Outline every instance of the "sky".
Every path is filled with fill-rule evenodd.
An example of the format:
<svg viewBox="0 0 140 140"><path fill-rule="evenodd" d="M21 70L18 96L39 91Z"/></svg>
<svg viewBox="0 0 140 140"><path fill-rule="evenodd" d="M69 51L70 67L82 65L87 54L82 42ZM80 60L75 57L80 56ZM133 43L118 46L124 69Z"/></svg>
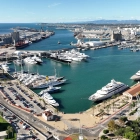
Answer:
<svg viewBox="0 0 140 140"><path fill-rule="evenodd" d="M140 0L0 0L0 23L38 23L42 22L47 23L59 23L72 22L89 21L105 19L108 20L129 20L136 19L140 20Z"/></svg>

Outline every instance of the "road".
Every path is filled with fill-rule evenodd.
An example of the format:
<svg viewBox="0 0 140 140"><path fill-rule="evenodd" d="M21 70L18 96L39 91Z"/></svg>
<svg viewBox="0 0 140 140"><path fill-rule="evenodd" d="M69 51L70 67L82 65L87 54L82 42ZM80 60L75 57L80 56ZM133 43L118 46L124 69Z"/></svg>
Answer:
<svg viewBox="0 0 140 140"><path fill-rule="evenodd" d="M10 105L0 96L0 103L6 107L6 108L10 110L15 114L24 120L36 129L41 132L46 136L47 131L51 130L52 133L54 130L54 134L56 132L59 136L60 140L63 140L64 138L64 136L74 133L79 133L79 129L75 128L72 128L68 130L64 131L57 130L57 129L40 120L35 117L34 116L33 114L25 112L26 111L21 110ZM94 135L95 134L89 133L86 129L82 129L82 131L83 135L84 135L89 138L89 140L95 138ZM56 140L53 138L49 139L52 140Z"/></svg>

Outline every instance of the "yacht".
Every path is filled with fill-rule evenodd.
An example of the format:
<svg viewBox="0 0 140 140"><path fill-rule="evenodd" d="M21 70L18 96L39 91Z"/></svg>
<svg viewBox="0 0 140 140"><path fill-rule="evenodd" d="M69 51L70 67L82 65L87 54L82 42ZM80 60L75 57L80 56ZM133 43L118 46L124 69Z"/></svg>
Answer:
<svg viewBox="0 0 140 140"><path fill-rule="evenodd" d="M66 79L62 79L64 80L50 80L43 82L45 81L40 82L40 81L36 83L32 83L31 86L31 88L36 89L46 88L50 86L51 85L52 86L56 86L62 84L64 84L66 81Z"/></svg>
<svg viewBox="0 0 140 140"><path fill-rule="evenodd" d="M35 55L36 56L34 56L31 58L39 64L43 62L40 58Z"/></svg>
<svg viewBox="0 0 140 140"><path fill-rule="evenodd" d="M33 57L28 57L24 59L25 62L29 64L36 64L37 62L33 59L31 58Z"/></svg>
<svg viewBox="0 0 140 140"><path fill-rule="evenodd" d="M10 71L9 66L6 64L1 64L1 68L5 71L7 72Z"/></svg>
<svg viewBox="0 0 140 140"><path fill-rule="evenodd" d="M47 89L41 91L39 94L40 95L44 92L53 93L58 91L62 88L60 87L54 87L50 85Z"/></svg>
<svg viewBox="0 0 140 140"><path fill-rule="evenodd" d="M137 73L136 71L136 75L135 73L130 79L134 80L135 81L140 80L140 69Z"/></svg>
<svg viewBox="0 0 140 140"><path fill-rule="evenodd" d="M95 101L99 101L104 100L110 97L111 97L116 94L119 93L129 87L123 83L119 82L117 82L113 79L114 80L110 80L112 81L106 85L107 86L101 87L103 88L99 90L95 93L89 97L89 100Z"/></svg>
<svg viewBox="0 0 140 140"><path fill-rule="evenodd" d="M50 94L46 92L46 94L45 92L42 96L42 98L44 98L48 100L52 100L53 98Z"/></svg>
<svg viewBox="0 0 140 140"><path fill-rule="evenodd" d="M55 106L59 106L59 104L54 100L52 96L48 95L48 92L47 95L45 93L42 97L45 101L51 105Z"/></svg>

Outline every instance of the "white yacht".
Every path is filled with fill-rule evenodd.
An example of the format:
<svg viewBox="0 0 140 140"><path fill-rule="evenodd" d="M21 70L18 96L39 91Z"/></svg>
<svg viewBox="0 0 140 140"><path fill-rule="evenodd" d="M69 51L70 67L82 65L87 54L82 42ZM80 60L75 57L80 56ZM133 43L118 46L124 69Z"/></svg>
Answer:
<svg viewBox="0 0 140 140"><path fill-rule="evenodd" d="M48 100L52 100L53 98L50 94L46 92L46 94L45 92L42 96L42 98L44 98Z"/></svg>
<svg viewBox="0 0 140 140"><path fill-rule="evenodd" d="M127 88L129 87L123 83L119 82L117 82L113 79L114 80L110 80L112 81L106 85L107 86L101 87L103 88L99 90L95 93L89 97L89 100L95 101L99 101L104 100L110 97L111 97L116 94L126 89Z"/></svg>
<svg viewBox="0 0 140 140"><path fill-rule="evenodd" d="M39 64L43 62L40 58L35 55L35 56L32 57L33 61L34 60Z"/></svg>
<svg viewBox="0 0 140 140"><path fill-rule="evenodd" d="M51 105L55 106L59 106L59 104L54 100L52 96L47 93L46 93L44 94L43 94L42 98L48 103Z"/></svg>
<svg viewBox="0 0 140 140"><path fill-rule="evenodd" d="M134 80L135 81L140 80L140 69L137 73L136 71L136 75L135 73L130 79Z"/></svg>
<svg viewBox="0 0 140 140"><path fill-rule="evenodd" d="M1 68L5 71L7 72L11 70L10 69L8 65L6 64L1 64Z"/></svg>
<svg viewBox="0 0 140 140"><path fill-rule="evenodd" d="M62 84L66 82L66 79L62 79L64 80L50 80L43 82L45 81L42 82L32 83L31 88L36 89L46 88L50 86L56 86Z"/></svg>
<svg viewBox="0 0 140 140"><path fill-rule="evenodd" d="M58 91L62 88L60 87L55 87L51 85L46 89L41 91L39 94L40 95L44 92L53 93Z"/></svg>
<svg viewBox="0 0 140 140"><path fill-rule="evenodd" d="M37 62L33 59L31 58L33 57L28 57L24 59L25 62L29 64L37 64Z"/></svg>

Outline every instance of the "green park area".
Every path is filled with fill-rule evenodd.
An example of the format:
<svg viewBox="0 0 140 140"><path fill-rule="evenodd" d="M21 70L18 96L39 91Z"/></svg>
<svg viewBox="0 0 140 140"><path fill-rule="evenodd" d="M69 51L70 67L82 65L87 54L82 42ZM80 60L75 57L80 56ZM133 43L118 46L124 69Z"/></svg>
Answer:
<svg viewBox="0 0 140 140"><path fill-rule="evenodd" d="M14 130L8 122L4 119L2 118L4 117L0 116L0 133L2 131L6 131L7 135L8 136L4 139L7 140L16 140L16 134ZM0 111L1 115L0 113L1 116L2 114Z"/></svg>

